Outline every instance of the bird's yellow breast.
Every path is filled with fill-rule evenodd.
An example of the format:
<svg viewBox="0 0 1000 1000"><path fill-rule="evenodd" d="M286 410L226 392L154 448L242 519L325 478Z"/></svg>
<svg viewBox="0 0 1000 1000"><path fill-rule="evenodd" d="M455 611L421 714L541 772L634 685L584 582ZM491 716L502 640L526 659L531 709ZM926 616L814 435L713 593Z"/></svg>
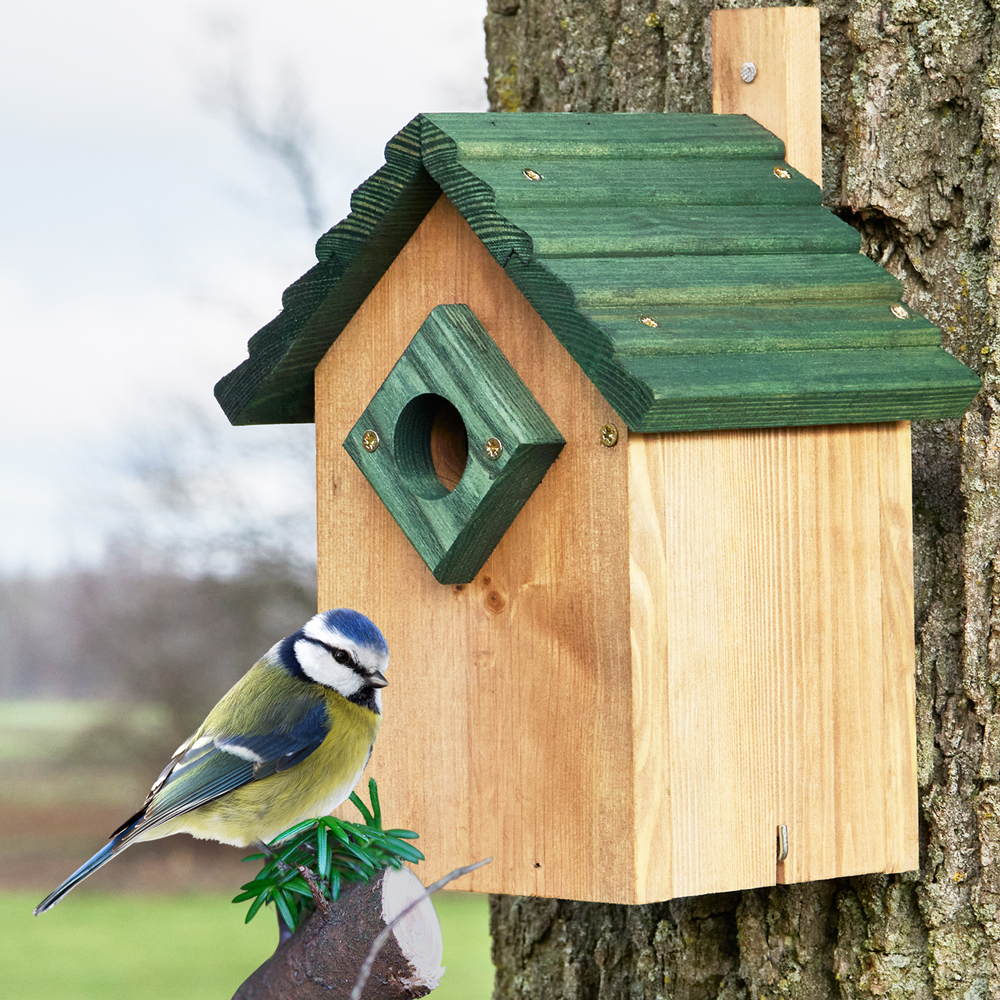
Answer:
<svg viewBox="0 0 1000 1000"><path fill-rule="evenodd" d="M153 840L178 832L187 832L198 838L212 839L237 846L269 841L301 820L328 814L348 797L364 770L381 721L381 716L327 689L324 693L331 729L323 743L305 759L289 769L249 783L185 814L151 829L135 839Z"/></svg>

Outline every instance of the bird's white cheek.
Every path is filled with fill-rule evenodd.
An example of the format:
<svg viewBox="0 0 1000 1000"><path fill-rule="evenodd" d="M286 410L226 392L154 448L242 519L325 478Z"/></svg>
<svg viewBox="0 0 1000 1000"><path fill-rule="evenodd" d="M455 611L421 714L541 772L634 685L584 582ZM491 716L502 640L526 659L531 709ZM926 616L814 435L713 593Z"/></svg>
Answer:
<svg viewBox="0 0 1000 1000"><path fill-rule="evenodd" d="M301 641L295 644L295 654L304 673L314 681L334 689L345 697L349 697L361 689L363 682L357 673L349 667L336 662L326 649L309 642Z"/></svg>

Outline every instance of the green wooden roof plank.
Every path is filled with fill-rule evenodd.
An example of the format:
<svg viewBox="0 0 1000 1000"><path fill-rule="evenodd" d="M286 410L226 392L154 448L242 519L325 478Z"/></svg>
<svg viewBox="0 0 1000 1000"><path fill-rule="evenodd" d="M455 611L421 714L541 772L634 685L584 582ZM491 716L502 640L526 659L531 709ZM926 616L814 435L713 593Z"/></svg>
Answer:
<svg viewBox="0 0 1000 1000"><path fill-rule="evenodd" d="M690 355L670 358L621 358L620 363L650 386L656 400L694 396L737 395L745 390L754 394L778 395L805 391L826 397L839 391L869 390L882 387L891 392L905 386L928 389L937 383L971 385L978 381L975 375L946 353L935 348L918 347L893 350L830 350L787 352L764 354Z"/></svg>
<svg viewBox="0 0 1000 1000"><path fill-rule="evenodd" d="M903 390L890 396L879 393L832 396L818 401L805 399L801 396L775 397L756 396L749 392L745 396L703 400L693 399L670 405L659 401L642 419L629 427L636 433L660 433L793 426L808 426L886 422L902 420L934 420L954 417L964 411L969 401L969 394L955 387L930 392L918 389Z"/></svg>
<svg viewBox="0 0 1000 1000"><path fill-rule="evenodd" d="M678 256L669 258L544 258L539 255L535 258L566 286L574 290L577 306L581 308L629 305L643 310L669 304L747 304L769 302L843 301L864 298L898 303L901 291L900 282L860 254L805 254L794 256L754 255L711 257Z"/></svg>
<svg viewBox="0 0 1000 1000"><path fill-rule="evenodd" d="M977 376L937 347L894 350L797 352L766 354L691 355L668 358L621 359L622 366L651 389L655 399L634 429L645 432L674 430L831 423L907 419L937 419L964 408L980 386Z"/></svg>
<svg viewBox="0 0 1000 1000"><path fill-rule="evenodd" d="M533 156L602 158L615 160L695 157L783 159L785 144L748 116L721 116L706 114L662 115L622 113L586 115L568 113L555 115L487 113L442 113L424 115L426 119L455 140L459 159L514 159Z"/></svg>
<svg viewBox="0 0 1000 1000"><path fill-rule="evenodd" d="M790 179L777 178L773 172L774 165L786 166L779 160L741 160L736 171L731 159L704 159L647 161L522 158L515 160L465 160L460 164L495 191L498 210L505 212L517 206L594 205L648 206L665 205L786 205L819 206L823 193L813 182L793 171ZM540 173L542 180L532 181L524 175L525 167Z"/></svg>
<svg viewBox="0 0 1000 1000"><path fill-rule="evenodd" d="M861 242L858 232L820 206L781 208L719 206L705 207L627 207L580 204L571 206L517 207L506 212L508 220L530 234L536 254L546 257L668 256L677 254L716 255L828 253L857 253Z"/></svg>
<svg viewBox="0 0 1000 1000"><path fill-rule="evenodd" d="M698 353L751 352L857 348L866 349L940 345L940 331L920 315L912 312L907 319L897 318L884 302L849 301L845 302L805 302L793 307L784 302L728 306L675 306L643 312L630 307L612 310L586 311L592 322L606 335L616 356L665 355ZM655 327L643 323L643 319L659 324Z"/></svg>

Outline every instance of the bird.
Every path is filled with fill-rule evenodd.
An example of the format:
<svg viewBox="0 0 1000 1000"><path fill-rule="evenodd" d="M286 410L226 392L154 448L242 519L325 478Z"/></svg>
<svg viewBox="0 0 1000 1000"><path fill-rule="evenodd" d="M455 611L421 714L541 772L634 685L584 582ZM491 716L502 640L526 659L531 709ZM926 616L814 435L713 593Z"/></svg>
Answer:
<svg viewBox="0 0 1000 1000"><path fill-rule="evenodd" d="M382 716L381 689L387 685L388 647L380 630L362 613L341 607L316 614L299 630L279 641L224 695L199 728L176 752L157 778L140 810L111 834L109 842L34 908L36 916L52 908L74 887L132 844L182 832L236 846L264 845L300 821L328 814L349 796L369 761Z"/></svg>

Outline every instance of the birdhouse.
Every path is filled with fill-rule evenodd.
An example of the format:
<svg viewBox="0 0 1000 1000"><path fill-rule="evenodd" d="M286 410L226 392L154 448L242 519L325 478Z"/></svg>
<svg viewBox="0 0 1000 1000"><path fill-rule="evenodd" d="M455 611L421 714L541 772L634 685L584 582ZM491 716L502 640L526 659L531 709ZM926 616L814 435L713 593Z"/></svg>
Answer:
<svg viewBox="0 0 1000 1000"><path fill-rule="evenodd" d="M425 880L489 855L466 889L626 903L862 873L915 869L917 849L909 420L960 416L979 388L979 379L941 348L940 331L901 301L901 284L860 252L857 231L821 207L821 189L787 158L784 142L745 114L420 114L387 143L386 164L354 192L351 214L317 242L318 264L285 292L283 311L249 341L249 359L217 385L217 396L233 424L316 421L320 606L354 606L382 627L392 655L383 726L371 762L392 824L420 831ZM763 87L772 68L758 53L756 71ZM735 52L735 79L749 56ZM724 48L715 45L717 86Z"/></svg>

